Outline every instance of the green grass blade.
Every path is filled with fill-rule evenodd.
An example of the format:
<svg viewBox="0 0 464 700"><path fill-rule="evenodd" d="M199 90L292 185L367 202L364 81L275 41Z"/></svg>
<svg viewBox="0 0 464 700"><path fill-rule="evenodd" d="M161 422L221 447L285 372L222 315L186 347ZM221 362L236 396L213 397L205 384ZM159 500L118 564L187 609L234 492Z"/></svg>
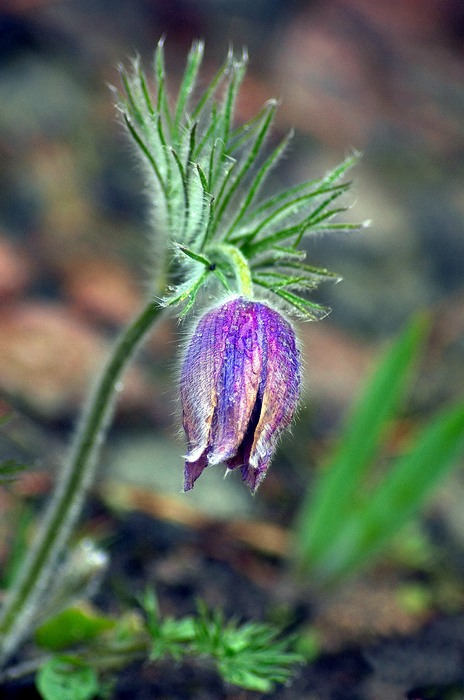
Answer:
<svg viewBox="0 0 464 700"><path fill-rule="evenodd" d="M446 409L430 423L424 427L411 452L396 460L393 467L362 506L347 523L343 537L343 547L337 546L336 559L330 551L326 553L326 561L318 564L318 573L332 579L348 575L361 566L381 549L384 544L418 511L420 507L446 473L464 453L464 405L461 401L457 406Z"/></svg>
<svg viewBox="0 0 464 700"><path fill-rule="evenodd" d="M297 558L302 569L316 566L340 535L357 499L357 495L362 489L363 480L384 434L387 423L393 416L407 387L407 380L414 362L423 343L427 325L422 315L412 323L388 352L364 391L351 416L335 456L327 466L315 487L315 494L305 497L297 521Z"/></svg>

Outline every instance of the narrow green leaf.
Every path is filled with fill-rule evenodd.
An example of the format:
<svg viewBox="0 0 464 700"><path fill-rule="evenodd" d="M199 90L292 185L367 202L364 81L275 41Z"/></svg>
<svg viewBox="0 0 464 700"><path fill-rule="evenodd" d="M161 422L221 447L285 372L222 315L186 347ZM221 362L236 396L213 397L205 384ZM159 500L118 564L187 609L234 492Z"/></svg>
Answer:
<svg viewBox="0 0 464 700"><path fill-rule="evenodd" d="M276 209L285 202L292 201L299 198L303 193L308 195L308 190L311 194L311 196L316 196L312 194L320 184L321 180L319 179L316 179L304 182L270 196L265 199L253 210L252 214L253 218L260 217L270 210Z"/></svg>
<svg viewBox="0 0 464 700"><path fill-rule="evenodd" d="M256 235L256 231L250 233L241 246L245 253L250 259L266 251L271 248L277 248L276 244L287 241L290 239L296 239L304 228L304 223L298 223L298 224L276 231L268 235L253 243L252 242ZM295 251L297 250L293 244L287 246Z"/></svg>
<svg viewBox="0 0 464 700"><path fill-rule="evenodd" d="M261 218L267 212L276 210L285 205L295 201L299 201L301 197L305 196L309 199L340 190L344 191L350 188L349 183L334 184L323 179L318 178L297 185L267 198L253 210L252 216Z"/></svg>
<svg viewBox="0 0 464 700"><path fill-rule="evenodd" d="M210 163L211 156L211 152L214 147L215 142L218 137L218 132L222 130L218 126L219 118L217 110L217 105L214 103L212 104L207 127L202 134L200 133L201 137L197 141L192 156L192 161L199 163L206 167L207 163Z"/></svg>
<svg viewBox="0 0 464 700"><path fill-rule="evenodd" d="M204 44L200 41L194 42L188 55L186 68L183 77L179 90L176 108L172 130L172 137L174 146L178 143L182 121L188 109L188 102L193 92L196 82L200 66L202 62L204 50Z"/></svg>
<svg viewBox="0 0 464 700"><path fill-rule="evenodd" d="M334 542L341 536L363 486L363 479L384 434L387 423L393 416L406 389L408 376L422 346L427 326L423 316L412 322L386 355L365 389L353 410L336 453L325 469L317 484L313 495L308 495L304 501L297 520L297 556L302 569L316 568Z"/></svg>
<svg viewBox="0 0 464 700"><path fill-rule="evenodd" d="M325 268L321 268L307 264L303 262L289 260L291 261L284 261L281 266L285 269L295 269L299 271L304 272L318 279L323 279L340 280L340 276L336 273L328 270Z"/></svg>
<svg viewBox="0 0 464 700"><path fill-rule="evenodd" d="M230 139L230 135L237 96L246 72L247 64L248 60L247 55L243 52L242 59L235 59L231 53L229 70L230 72L230 77L221 109L223 130L222 135L223 143L228 143Z"/></svg>
<svg viewBox="0 0 464 700"><path fill-rule="evenodd" d="M209 273L209 271L205 269L201 275L197 278L196 282L192 285L188 294L183 296L183 300L188 299L187 303L180 314L179 313L179 318L184 317L190 310L193 306L195 302L197 294L201 287L205 281Z"/></svg>
<svg viewBox="0 0 464 700"><path fill-rule="evenodd" d="M214 274L218 279L226 291L230 292L228 293L233 293L233 290L226 276L222 270L218 267L215 267L213 271Z"/></svg>
<svg viewBox="0 0 464 700"><path fill-rule="evenodd" d="M217 226L237 190L240 186L245 178L250 172L259 154L273 121L277 106L274 101L268 104L263 112L262 121L259 129L250 147L249 152L243 163L241 163L236 174L227 190L224 190L223 197L218 196L217 203L217 208L215 220Z"/></svg>
<svg viewBox="0 0 464 700"><path fill-rule="evenodd" d="M125 103L127 110L136 121L142 126L144 122L144 118L142 113L138 106L137 100L134 99L133 90L133 86L124 69L121 69L120 73L127 99Z"/></svg>
<svg viewBox="0 0 464 700"><path fill-rule="evenodd" d="M256 139L258 134L262 129L263 122L267 119L270 108L276 108L277 104L276 100L272 99L265 103L258 113L252 117L249 121L242 124L231 134L227 143L229 153L245 153L250 151L253 143Z"/></svg>
<svg viewBox="0 0 464 700"><path fill-rule="evenodd" d="M296 249L292 246L273 245L269 248L269 252L272 254L272 258L285 266L288 262L303 262L306 258L307 254L305 250ZM253 263L250 267L254 267Z"/></svg>
<svg viewBox="0 0 464 700"><path fill-rule="evenodd" d="M183 253L190 258L202 264L207 268L211 268L211 261L204 256L195 252L188 248L184 245L178 245L177 248Z"/></svg>
<svg viewBox="0 0 464 700"><path fill-rule="evenodd" d="M255 279L261 281L268 282L271 289L281 289L295 287L300 288L313 289L317 284L315 280L306 275L295 276L289 275L284 272L275 272L271 270L271 271L255 275Z"/></svg>
<svg viewBox="0 0 464 700"><path fill-rule="evenodd" d="M196 168L199 176L205 197L208 195L208 185L206 176L202 168L199 164L196 164Z"/></svg>
<svg viewBox="0 0 464 700"><path fill-rule="evenodd" d="M224 148L223 152L218 151L222 157L220 161L218 158L218 166L213 176L216 186L213 191L214 199L214 216L212 226L211 236L213 236L217 227L216 225L218 220L217 215L217 211L218 203L225 197L229 187L230 187L229 182L233 180L233 175L234 171L237 166L237 161L227 155ZM219 189L216 188L219 184Z"/></svg>
<svg viewBox="0 0 464 700"><path fill-rule="evenodd" d="M235 666L228 660L218 662L218 671L225 682L252 691L263 693L268 693L272 692L274 685L268 678L262 677L250 670Z"/></svg>
<svg viewBox="0 0 464 700"><path fill-rule="evenodd" d="M360 152L355 151L343 161L325 175L322 179L322 184L331 184L344 177L347 171L357 164L360 158Z"/></svg>
<svg viewBox="0 0 464 700"><path fill-rule="evenodd" d="M216 183L216 174L219 164L221 164L224 156L225 145L222 139L217 138L213 143L211 147L208 162L208 186L207 191L213 195Z"/></svg>
<svg viewBox="0 0 464 700"><path fill-rule="evenodd" d="M182 163L178 154L174 149L169 149L174 162L177 167L178 181L179 183L178 188L182 193L183 203L183 207L179 205L177 208L176 215L178 222L177 228L179 232L185 231L187 227L189 208L189 196L186 179L186 174ZM172 178L170 178L171 182L172 184Z"/></svg>
<svg viewBox="0 0 464 700"><path fill-rule="evenodd" d="M325 307L310 301L292 292L287 289L277 288L270 282L255 275L252 278L254 283L267 289L272 291L284 301L296 310L303 317L309 320L314 320L322 318L327 315L328 309Z"/></svg>
<svg viewBox="0 0 464 700"><path fill-rule="evenodd" d="M415 514L446 473L464 453L464 403L459 404L445 410L437 417L424 427L422 433L416 438L410 452L397 460L382 481L364 503L345 524L343 539L344 547L337 547L336 562L330 552L326 552L326 560L319 563L318 568L320 573L330 578L345 576L361 566L372 556Z"/></svg>
<svg viewBox="0 0 464 700"><path fill-rule="evenodd" d="M149 162L165 197L167 197L166 183L162 177L160 171L156 162L149 150L130 120L128 115L124 115L124 119L129 132L132 137Z"/></svg>
<svg viewBox="0 0 464 700"><path fill-rule="evenodd" d="M161 146L162 146L166 170L170 169L169 168L168 155L167 156L168 143L164 129L162 117L158 114L154 119L154 123L156 126L156 132L158 136ZM154 126L150 125L151 132L153 136L153 127Z"/></svg>
<svg viewBox="0 0 464 700"><path fill-rule="evenodd" d="M166 89L166 77L164 55L164 40L160 40L155 53L154 64L157 88L157 112L164 120L170 136L171 138L172 124L172 119L169 107Z"/></svg>
<svg viewBox="0 0 464 700"><path fill-rule="evenodd" d="M34 525L36 514L32 507L23 500L18 507L18 511L15 515L14 522L9 524L14 528L15 534L11 541L6 562L2 565L0 580L0 587L4 590L10 590L12 587L23 563L24 558L24 554L30 541L30 535L31 529Z"/></svg>
<svg viewBox="0 0 464 700"><path fill-rule="evenodd" d="M297 198L286 201L279 207L275 209L258 224L254 230L247 235L247 247L258 236L262 230L269 229L280 221L296 217L304 207L308 206L314 198L329 190L319 190L303 194ZM340 195L348 188L348 184L342 184L331 190L331 199L326 201L326 203L335 197ZM299 224L300 238L304 223L305 229L309 228L314 217L314 212L313 211ZM259 244L262 244L260 239Z"/></svg>
<svg viewBox="0 0 464 700"><path fill-rule="evenodd" d="M333 209L327 209L328 205L336 198L340 196L341 192L337 192L330 197L324 200L311 214L308 218L307 222L304 227L302 226L295 241L295 246L299 246L302 239L306 233L311 231L312 227L323 221L332 219L336 215L345 211L347 207L341 207Z"/></svg>
<svg viewBox="0 0 464 700"><path fill-rule="evenodd" d="M176 288L172 294L164 299L164 306L170 306L175 305L188 299L190 300L188 308L193 304L196 294L210 272L207 269L203 268L200 273L194 277L189 279L183 284ZM182 315L186 313L184 308Z"/></svg>
<svg viewBox="0 0 464 700"><path fill-rule="evenodd" d="M292 135L291 131L278 145L256 173L244 199L240 204L239 210L237 216L233 221L224 237L227 241L237 228L239 224L247 213L252 203L255 199L270 172L279 160L287 147Z"/></svg>
<svg viewBox="0 0 464 700"><path fill-rule="evenodd" d="M191 114L192 120L199 121L206 117L209 119L210 115L209 113L210 107L209 103L213 100L215 94L218 90L231 68L231 62L233 58L232 54L230 52L225 61L209 83Z"/></svg>
<svg viewBox="0 0 464 700"><path fill-rule="evenodd" d="M145 104L149 114L153 117L155 115L155 111L151 96L147 84L145 75L139 62L137 65L137 73L141 90L145 101Z"/></svg>
<svg viewBox="0 0 464 700"><path fill-rule="evenodd" d="M346 233L354 231L358 231L369 226L369 222L359 223L338 222L334 223L333 222L325 224L314 223L311 228L315 233L320 232L341 232Z"/></svg>

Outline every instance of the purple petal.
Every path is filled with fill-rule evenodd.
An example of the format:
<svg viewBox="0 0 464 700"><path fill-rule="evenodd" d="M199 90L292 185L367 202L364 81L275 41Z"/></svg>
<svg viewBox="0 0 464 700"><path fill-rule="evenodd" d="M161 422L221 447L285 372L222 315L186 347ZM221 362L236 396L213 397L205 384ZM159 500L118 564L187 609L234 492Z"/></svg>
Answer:
<svg viewBox="0 0 464 700"><path fill-rule="evenodd" d="M289 425L294 415L299 396L300 382L300 360L294 332L290 325L276 312L265 305L261 305L267 344L266 374L262 389L262 404L259 419L255 429L253 443L250 453L249 463L242 468L242 477L254 492L259 485L266 473L279 436Z"/></svg>
<svg viewBox="0 0 464 700"><path fill-rule="evenodd" d="M186 459L184 469L184 492L192 489L196 480L201 474L208 464L208 462L205 451L197 460L193 461Z"/></svg>
<svg viewBox="0 0 464 700"><path fill-rule="evenodd" d="M223 309L214 309L203 316L197 325L190 341L185 355L181 372L180 393L183 412L183 424L187 438L188 448L187 460L195 462L206 449L208 445L211 425L217 401L217 394L218 378L221 367L224 344L222 339Z"/></svg>
<svg viewBox="0 0 464 700"><path fill-rule="evenodd" d="M185 354L181 375L181 398L183 410L183 421L188 443L188 451L185 464L185 490L189 490L207 465L225 462L228 469L241 469L243 479L254 492L265 477L278 437L291 421L297 404L300 380L300 360L293 329L281 315L263 303L236 297L210 311L199 321Z"/></svg>
<svg viewBox="0 0 464 700"><path fill-rule="evenodd" d="M225 349L217 394L217 404L211 432L212 438L211 450L208 456L210 464L216 464L227 460L236 454L244 438L256 400L262 369L262 346L260 342L262 335L260 319L254 312L254 303L241 299L237 299L228 304L229 318L228 331L225 340Z"/></svg>

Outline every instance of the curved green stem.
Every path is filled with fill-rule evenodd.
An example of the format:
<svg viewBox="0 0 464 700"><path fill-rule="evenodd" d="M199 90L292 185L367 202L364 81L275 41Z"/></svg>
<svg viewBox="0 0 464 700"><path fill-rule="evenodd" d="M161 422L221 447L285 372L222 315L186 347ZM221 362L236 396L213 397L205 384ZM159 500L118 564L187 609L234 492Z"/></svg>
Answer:
<svg viewBox="0 0 464 700"><path fill-rule="evenodd" d="M30 625L43 603L44 597L55 573L57 564L64 551L72 530L79 516L85 496L94 476L97 458L114 410L115 399L120 389L120 380L142 339L153 326L162 310L161 305L150 300L141 312L121 334L90 396L67 461L60 476L37 536L9 593L0 616L0 661L6 661L29 632Z"/></svg>
<svg viewBox="0 0 464 700"><path fill-rule="evenodd" d="M213 260L217 257L222 258L233 271L237 284L239 294L251 299L253 296L253 286L249 264L246 258L237 246L226 243L218 243L213 245L208 246L205 252L209 254Z"/></svg>

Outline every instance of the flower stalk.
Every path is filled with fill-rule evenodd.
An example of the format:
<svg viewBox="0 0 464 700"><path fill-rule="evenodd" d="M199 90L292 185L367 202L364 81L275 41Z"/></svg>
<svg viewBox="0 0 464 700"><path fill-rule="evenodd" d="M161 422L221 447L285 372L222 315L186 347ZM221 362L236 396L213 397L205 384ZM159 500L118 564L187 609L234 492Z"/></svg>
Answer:
<svg viewBox="0 0 464 700"><path fill-rule="evenodd" d="M106 434L113 412L122 377L140 343L158 319L163 307L150 300L135 319L124 331L117 342L88 401L67 462L58 478L58 482L36 538L12 587L4 604L0 619L0 661L4 663L25 637L41 608L46 593L81 511L85 496L94 476L98 455Z"/></svg>

